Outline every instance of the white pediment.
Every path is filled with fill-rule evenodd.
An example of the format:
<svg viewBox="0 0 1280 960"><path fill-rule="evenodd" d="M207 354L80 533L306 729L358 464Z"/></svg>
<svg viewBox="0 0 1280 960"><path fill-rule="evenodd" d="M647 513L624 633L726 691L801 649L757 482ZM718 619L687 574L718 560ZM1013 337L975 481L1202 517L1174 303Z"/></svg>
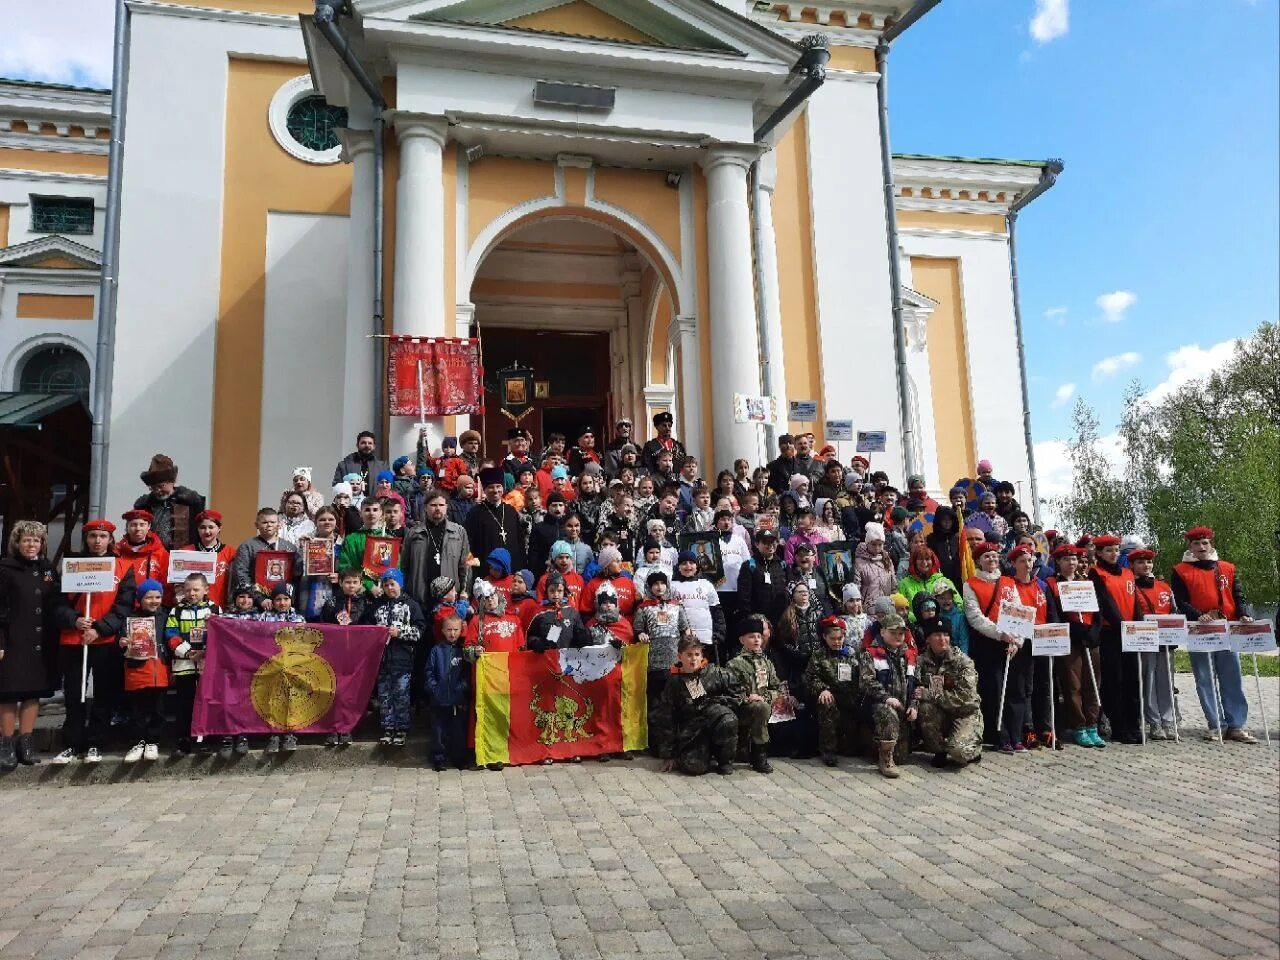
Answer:
<svg viewBox="0 0 1280 960"><path fill-rule="evenodd" d="M58 235L51 235L0 249L0 268L20 267L30 269L44 268L98 270L101 266L101 254L97 250Z"/></svg>

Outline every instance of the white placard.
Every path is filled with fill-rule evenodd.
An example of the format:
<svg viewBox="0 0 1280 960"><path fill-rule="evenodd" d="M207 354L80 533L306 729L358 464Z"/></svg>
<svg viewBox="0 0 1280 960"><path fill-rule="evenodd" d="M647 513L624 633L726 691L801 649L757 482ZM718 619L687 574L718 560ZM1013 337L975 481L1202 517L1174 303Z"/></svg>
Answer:
<svg viewBox="0 0 1280 960"><path fill-rule="evenodd" d="M1143 619L1156 623L1159 629L1160 643L1164 646L1182 647L1186 646L1187 636L1187 625L1186 616L1179 614L1147 614Z"/></svg>
<svg viewBox="0 0 1280 960"><path fill-rule="evenodd" d="M218 554L205 551L176 550L170 553L168 573L168 583L183 583L189 575L195 573L203 574L210 583L217 578Z"/></svg>
<svg viewBox="0 0 1280 960"><path fill-rule="evenodd" d="M998 632L1022 639L1030 639L1034 636L1036 608L1007 601L1000 602L998 619L996 624Z"/></svg>
<svg viewBox="0 0 1280 960"><path fill-rule="evenodd" d="M887 431L858 431L856 452L863 453L882 453L886 451Z"/></svg>
<svg viewBox="0 0 1280 960"><path fill-rule="evenodd" d="M749 423L772 424L777 422L777 404L775 399L771 397L753 396L741 394L734 394L734 405L735 423Z"/></svg>
<svg viewBox="0 0 1280 960"><path fill-rule="evenodd" d="M1094 583L1090 580L1061 581L1057 583L1058 594L1063 612L1099 612L1099 605Z"/></svg>
<svg viewBox="0 0 1280 960"><path fill-rule="evenodd" d="M60 589L65 593L87 593L114 592L117 586L115 571L115 557L100 557L64 558L61 564L61 582Z"/></svg>
<svg viewBox="0 0 1280 960"><path fill-rule="evenodd" d="M812 400L790 400L788 420L799 422L815 422L817 413L817 402Z"/></svg>
<svg viewBox="0 0 1280 960"><path fill-rule="evenodd" d="M1035 625L1032 640L1032 656L1062 656L1070 654L1070 625L1066 623L1048 623Z"/></svg>
<svg viewBox="0 0 1280 960"><path fill-rule="evenodd" d="M1229 623L1229 634L1232 646L1237 653L1270 653L1276 651L1276 646L1273 625L1267 621L1234 622Z"/></svg>
<svg viewBox="0 0 1280 960"><path fill-rule="evenodd" d="M1154 653L1159 651L1159 625L1152 621L1123 621L1121 633L1122 652L1129 653Z"/></svg>
<svg viewBox="0 0 1280 960"><path fill-rule="evenodd" d="M1231 645L1227 621L1208 621L1202 622L1196 621L1187 623L1187 639L1186 648L1191 652L1198 652L1207 653L1231 649Z"/></svg>
<svg viewBox="0 0 1280 960"><path fill-rule="evenodd" d="M824 438L829 442L853 441L853 420L825 420Z"/></svg>

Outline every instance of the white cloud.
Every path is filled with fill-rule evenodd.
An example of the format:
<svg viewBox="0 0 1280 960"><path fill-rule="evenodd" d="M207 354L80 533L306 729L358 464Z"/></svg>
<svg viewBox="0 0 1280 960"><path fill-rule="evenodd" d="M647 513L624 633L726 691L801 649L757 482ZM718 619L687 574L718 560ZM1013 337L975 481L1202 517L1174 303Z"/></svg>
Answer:
<svg viewBox="0 0 1280 960"><path fill-rule="evenodd" d="M1094 365L1092 373L1094 379L1111 376L1122 370L1136 365L1142 360L1141 355L1136 352L1130 351L1105 358Z"/></svg>
<svg viewBox="0 0 1280 960"><path fill-rule="evenodd" d="M10 3L5 5L5 40L0 46L0 76L4 77L107 87L111 84L111 62L115 4L102 0L40 0L40 2Z"/></svg>
<svg viewBox="0 0 1280 960"><path fill-rule="evenodd" d="M1198 343L1183 346L1167 354L1165 359L1170 372L1166 379L1157 385L1144 396L1145 401L1155 404L1159 403L1182 386L1192 381L1203 378L1227 364L1234 355L1238 340L1230 339L1213 345L1207 349L1202 349Z"/></svg>
<svg viewBox="0 0 1280 960"><path fill-rule="evenodd" d="M1074 476L1066 442L1058 438L1034 443L1034 449L1038 495L1044 503L1041 508L1041 520L1046 528L1059 528L1060 520L1049 501L1065 496L1072 488ZM1124 468L1123 446L1119 433L1115 432L1099 437L1099 447L1116 474L1122 473Z"/></svg>
<svg viewBox="0 0 1280 960"><path fill-rule="evenodd" d="M1076 385L1073 383L1064 383L1059 386L1055 392L1055 396L1052 405L1054 409L1060 408L1068 402L1076 391Z"/></svg>
<svg viewBox="0 0 1280 960"><path fill-rule="evenodd" d="M1045 311L1045 319L1056 322L1060 326L1065 324L1068 312L1068 308L1064 306L1057 306L1049 309Z"/></svg>
<svg viewBox="0 0 1280 960"><path fill-rule="evenodd" d="M1067 34L1069 27L1069 0L1036 0L1035 11L1029 25L1029 30L1034 40L1042 45Z"/></svg>
<svg viewBox="0 0 1280 960"><path fill-rule="evenodd" d="M1117 323L1124 319L1124 314L1137 300L1137 296L1133 292L1125 290L1119 290L1097 296L1095 303L1102 312L1105 320L1111 323Z"/></svg>

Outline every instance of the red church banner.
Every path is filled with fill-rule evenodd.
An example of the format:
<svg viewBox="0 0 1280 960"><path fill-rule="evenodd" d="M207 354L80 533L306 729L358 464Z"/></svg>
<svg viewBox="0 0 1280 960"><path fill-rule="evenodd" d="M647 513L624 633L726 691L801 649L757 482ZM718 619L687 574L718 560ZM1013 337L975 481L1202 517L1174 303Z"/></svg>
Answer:
<svg viewBox="0 0 1280 960"><path fill-rule="evenodd" d="M477 339L462 339L391 337L388 341L388 392L391 415L416 417L483 414L483 372L480 361L480 345Z"/></svg>
<svg viewBox="0 0 1280 960"><path fill-rule="evenodd" d="M209 619L204 667L197 689L191 733L200 736L263 733L349 733L363 715L376 679L387 637L386 627L282 623L215 617Z"/></svg>

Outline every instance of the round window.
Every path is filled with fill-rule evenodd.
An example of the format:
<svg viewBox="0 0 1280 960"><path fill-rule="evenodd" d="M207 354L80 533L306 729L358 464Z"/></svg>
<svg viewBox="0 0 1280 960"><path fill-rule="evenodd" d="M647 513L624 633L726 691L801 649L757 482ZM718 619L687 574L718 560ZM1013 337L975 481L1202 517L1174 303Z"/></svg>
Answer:
<svg viewBox="0 0 1280 960"><path fill-rule="evenodd" d="M348 119L347 109L328 105L322 96L310 95L297 100L288 110L286 124L288 132L294 141L305 149L319 153L330 151L339 145L337 130L347 125Z"/></svg>

